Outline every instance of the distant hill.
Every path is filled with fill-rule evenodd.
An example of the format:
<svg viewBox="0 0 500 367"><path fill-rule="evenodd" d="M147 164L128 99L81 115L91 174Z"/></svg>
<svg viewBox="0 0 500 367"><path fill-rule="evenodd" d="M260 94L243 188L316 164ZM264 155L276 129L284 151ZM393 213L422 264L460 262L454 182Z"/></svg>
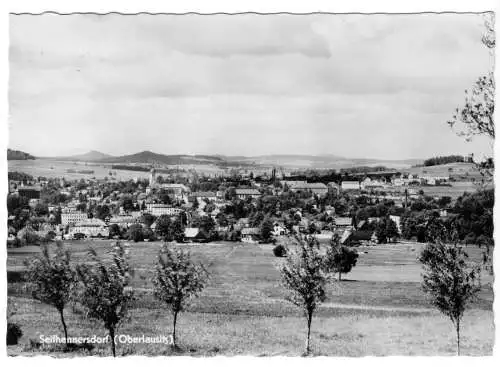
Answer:
<svg viewBox="0 0 500 367"><path fill-rule="evenodd" d="M35 157L27 153L21 151L8 149L7 152L7 160L32 160L36 159Z"/></svg>
<svg viewBox="0 0 500 367"><path fill-rule="evenodd" d="M105 163L135 163L158 164L172 165L207 164L219 164L225 161L221 158L216 156L202 155L167 155L156 153L149 151L142 151L134 154L102 159L98 161Z"/></svg>
<svg viewBox="0 0 500 367"><path fill-rule="evenodd" d="M199 155L168 155L147 151L142 151L134 154L119 156L113 156L95 151L91 151L85 154L66 157L54 157L49 159L95 162L117 164L139 164L184 165L216 165L222 167L249 166L275 167L277 166L292 169L337 169L354 167L359 166L384 166L388 168L408 168L417 164L422 164L423 160L379 160L375 159L347 158L339 156L327 154L321 155L305 155L283 154L252 156Z"/></svg>
<svg viewBox="0 0 500 367"><path fill-rule="evenodd" d="M51 159L63 161L87 161L89 162L100 161L104 159L112 158L114 156L100 152L98 151L92 150L88 152L83 154L69 156L49 157L43 157L46 159Z"/></svg>
<svg viewBox="0 0 500 367"><path fill-rule="evenodd" d="M375 159L353 158L349 158L333 155L299 155L278 154L274 155L266 155L250 157L224 157L229 160L236 160L247 163L251 162L257 165L272 166L279 166L289 168L316 169L327 169L325 168L335 169L348 168L358 166L384 166L390 168L408 168L417 164L421 164L423 160L414 159L406 160L383 160Z"/></svg>
<svg viewBox="0 0 500 367"><path fill-rule="evenodd" d="M104 159L112 158L114 156L97 151L93 150L84 154L71 156L68 158L85 161L96 161Z"/></svg>

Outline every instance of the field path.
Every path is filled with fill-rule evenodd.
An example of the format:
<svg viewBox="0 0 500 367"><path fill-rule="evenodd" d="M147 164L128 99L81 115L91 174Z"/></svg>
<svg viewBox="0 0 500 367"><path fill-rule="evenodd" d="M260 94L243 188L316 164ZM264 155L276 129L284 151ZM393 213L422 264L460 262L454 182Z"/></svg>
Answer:
<svg viewBox="0 0 500 367"><path fill-rule="evenodd" d="M338 309L342 309L365 310L383 311L392 312L408 312L423 313L427 313L435 310L432 308L427 308L419 307L421 308L407 307L381 306L377 306L356 304L346 304L330 302L325 302L319 306L325 308Z"/></svg>

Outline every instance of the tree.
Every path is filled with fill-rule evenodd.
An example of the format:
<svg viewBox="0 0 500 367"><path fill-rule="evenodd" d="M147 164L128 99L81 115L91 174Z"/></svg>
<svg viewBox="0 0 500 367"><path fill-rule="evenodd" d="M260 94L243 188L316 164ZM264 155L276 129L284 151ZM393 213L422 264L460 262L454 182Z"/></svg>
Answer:
<svg viewBox="0 0 500 367"><path fill-rule="evenodd" d="M142 242L144 239L144 235L142 226L139 224L132 224L128 230L127 234L127 238L135 242Z"/></svg>
<svg viewBox="0 0 500 367"><path fill-rule="evenodd" d="M273 249L273 252L274 256L279 257L285 257L287 253L287 251L286 247L281 244L277 244Z"/></svg>
<svg viewBox="0 0 500 367"><path fill-rule="evenodd" d="M268 242L272 239L272 234L274 229L272 221L268 218L266 218L261 224L260 228L262 240L267 243Z"/></svg>
<svg viewBox="0 0 500 367"><path fill-rule="evenodd" d="M134 210L134 204L132 198L129 196L125 196L122 201L122 206L124 210L124 211L128 212Z"/></svg>
<svg viewBox="0 0 500 367"><path fill-rule="evenodd" d="M390 242L394 241L395 239L399 237L399 234L397 226L395 222L389 218L387 218L386 223L386 235Z"/></svg>
<svg viewBox="0 0 500 367"><path fill-rule="evenodd" d="M178 218L172 222L170 228L171 233L174 240L178 242L183 242L184 240L184 231L185 229L183 224L181 218Z"/></svg>
<svg viewBox="0 0 500 367"><path fill-rule="evenodd" d="M21 242L21 246L38 245L40 244L41 240L37 233L31 228L29 227L25 227L18 232L17 236L20 240Z"/></svg>
<svg viewBox="0 0 500 367"><path fill-rule="evenodd" d="M67 327L64 317L64 309L70 299L72 291L76 282L76 275L75 271L71 265L69 251L66 250L61 242L57 242L57 247L53 257L49 252L48 245L42 245L42 255L31 260L28 264L28 281L32 292L33 298L55 307L59 313L61 321L64 331L66 346L68 346L68 338Z"/></svg>
<svg viewBox="0 0 500 367"><path fill-rule="evenodd" d="M209 216L205 216L200 219L200 228L208 233L211 233L215 228L215 221Z"/></svg>
<svg viewBox="0 0 500 367"><path fill-rule="evenodd" d="M229 222L226 216L223 212L221 212L217 214L216 217L217 224L222 227L228 226Z"/></svg>
<svg viewBox="0 0 500 367"><path fill-rule="evenodd" d="M198 209L199 205L198 199L195 197L193 200L192 205L192 209L194 210Z"/></svg>
<svg viewBox="0 0 500 367"><path fill-rule="evenodd" d="M116 242L113 249L111 261L104 261L99 258L95 250L91 248L89 251L90 262L77 266L77 272L81 288L78 299L87 310L86 315L91 318L101 320L109 333L111 343L112 353L115 358L116 354L115 334L118 327L123 321L128 313L128 308L133 298L133 292L129 285L131 276L131 270L126 256L128 251L122 244Z"/></svg>
<svg viewBox="0 0 500 367"><path fill-rule="evenodd" d="M375 230L375 234L377 238L378 243L382 244L397 238L399 234L396 223L388 217L380 219L377 224Z"/></svg>
<svg viewBox="0 0 500 367"><path fill-rule="evenodd" d="M330 247L328 248L323 263L325 273L338 273L338 281L341 281L341 274L350 272L357 262L359 255L356 250L340 245L339 239L338 235L334 235L330 243Z"/></svg>
<svg viewBox="0 0 500 367"><path fill-rule="evenodd" d="M144 213L142 216L142 220L144 224L148 227L152 227L150 226L156 221L156 217L155 216L148 213Z"/></svg>
<svg viewBox="0 0 500 367"><path fill-rule="evenodd" d="M154 291L154 296L169 307L173 315L173 331L172 335L174 346L176 348L176 329L177 319L179 312L183 311L189 300L200 293L206 284L208 273L202 264L196 264L192 260L189 252L185 252L180 249L172 249L165 244L160 251L157 262L153 279Z"/></svg>
<svg viewBox="0 0 500 367"><path fill-rule="evenodd" d="M451 197L447 196L444 196L440 198L439 197L438 204L440 208L444 208L451 204L452 200Z"/></svg>
<svg viewBox="0 0 500 367"><path fill-rule="evenodd" d="M495 137L494 118L493 119L494 109L495 81L493 69L485 76L480 76L473 85L470 91L466 91L465 100L464 105L456 109L455 113L448 123L453 129L458 124L462 125L457 134L464 137L468 142L476 135L483 135L488 137L493 141ZM489 14L485 20L485 26L486 30L482 40L483 44L494 54L495 43L494 18L494 14Z"/></svg>
<svg viewBox="0 0 500 367"><path fill-rule="evenodd" d="M39 203L35 206L34 210L35 214L39 217L48 215L49 211L48 210L48 206L45 204Z"/></svg>
<svg viewBox="0 0 500 367"><path fill-rule="evenodd" d="M376 225L375 234L377 238L377 242L380 244L384 244L387 243L387 226L385 221L384 220L380 220Z"/></svg>
<svg viewBox="0 0 500 367"><path fill-rule="evenodd" d="M425 224L425 242L436 243L448 240L448 231L446 227L438 215L431 215L427 220Z"/></svg>
<svg viewBox="0 0 500 367"><path fill-rule="evenodd" d="M113 238L116 236L120 237L121 235L121 230L119 225L115 223L114 223L109 226L109 238Z"/></svg>
<svg viewBox="0 0 500 367"><path fill-rule="evenodd" d="M200 231L199 235L203 238L208 241L216 240L218 235L216 231L215 230L215 222L212 217L208 216L203 216L205 217L201 217L199 223Z"/></svg>
<svg viewBox="0 0 500 367"><path fill-rule="evenodd" d="M95 217L99 219L104 220L110 215L110 210L108 206L104 204L105 205L98 205L95 210Z"/></svg>
<svg viewBox="0 0 500 367"><path fill-rule="evenodd" d="M156 226L155 231L157 235L161 237L166 241L171 241L173 240L173 236L171 234L171 220L169 216L165 215L160 215L156 221Z"/></svg>
<svg viewBox="0 0 500 367"><path fill-rule="evenodd" d="M25 208L28 208L29 199L26 198L22 196L14 195L8 195L7 200L7 206L8 212L9 214L13 214L18 210Z"/></svg>
<svg viewBox="0 0 500 367"><path fill-rule="evenodd" d="M76 205L76 210L83 212L85 212L87 208L87 204L84 202L80 202L80 203Z"/></svg>
<svg viewBox="0 0 500 367"><path fill-rule="evenodd" d="M170 195L166 190L162 189L158 194L158 200L162 203L168 205L172 204L172 200Z"/></svg>
<svg viewBox="0 0 500 367"><path fill-rule="evenodd" d="M308 230L309 234L313 234L318 233L318 229L315 223L313 222L312 221L309 225Z"/></svg>
<svg viewBox="0 0 500 367"><path fill-rule="evenodd" d="M318 305L326 299L325 288L327 276L323 270L323 260L315 245L316 240L312 237L307 237L295 236L296 247L279 266L279 270L281 275L282 284L289 290L289 294L286 299L303 310L307 321L307 334L305 352L307 356L310 352L310 333L313 314Z"/></svg>
<svg viewBox="0 0 500 367"><path fill-rule="evenodd" d="M480 282L480 271L479 267L468 264L468 255L462 248L456 245L445 245L440 241L435 244L430 244L426 246L420 255L419 260L424 266L424 271L422 285L423 290L429 295L432 303L440 312L449 317L455 327L457 339L457 355L460 355L460 325L465 309L475 298L481 287Z"/></svg>

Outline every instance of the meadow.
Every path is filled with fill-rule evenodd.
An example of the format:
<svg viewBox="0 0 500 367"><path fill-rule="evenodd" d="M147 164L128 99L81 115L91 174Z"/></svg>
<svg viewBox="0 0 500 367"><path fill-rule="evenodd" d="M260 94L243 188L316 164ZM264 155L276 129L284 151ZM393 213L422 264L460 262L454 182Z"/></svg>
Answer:
<svg viewBox="0 0 500 367"><path fill-rule="evenodd" d="M162 344L123 344L118 346L118 354L165 355L179 353L190 355L299 355L304 351L305 321L299 309L285 300L286 292L281 286L276 264L282 260L273 256L272 246L240 243L219 243L215 244L177 244L190 251L195 259L204 263L211 274L207 287L179 317L178 336L182 351L174 351ZM359 356L370 355L450 355L455 353L454 331L451 322L432 308L420 287L421 268L416 259L422 245L413 243L402 243L391 245L358 248L360 255L357 266L339 282L331 281L328 286L326 302L320 306L313 321L312 332L313 355ZM135 271L132 285L137 296L132 307L130 321L125 323L118 333L130 335L168 335L171 331L171 316L168 310L153 298L150 279L153 274L154 264L161 243L157 242L130 244L131 261ZM22 283L8 283L9 308L17 311L11 318L20 324L24 334L19 345L7 348L10 355L52 354L66 356L53 345L39 345L29 342L39 340L40 335L63 335L56 310L31 299L23 289ZM494 340L492 276L484 273L482 277L483 288L472 308L465 313L463 329L463 355L492 355ZM105 331L101 324L83 318L81 309L76 305L66 309L69 334L78 336L105 335ZM89 244L104 256L113 242L103 241L74 241L66 243L75 261L84 261ZM23 261L39 251L37 247L9 249L7 263L8 269L20 269L23 265ZM109 355L109 346L97 344L91 355ZM481 261L481 250L470 246L467 250L472 260ZM86 354L90 352L79 351L71 354Z"/></svg>
<svg viewBox="0 0 500 367"><path fill-rule="evenodd" d="M138 171L118 169L113 169L111 163L71 161L60 161L53 159L45 159L42 158L34 160L12 160L8 161L8 172L22 172L37 177L58 178L63 177L67 180L92 179L102 179L106 178L121 181L128 181L136 178L143 179L149 178L149 171ZM183 165L179 167L185 170L195 169L198 173L209 174L221 174L224 170L213 165L205 164L207 165ZM69 170L90 170L95 171L92 173L72 173L67 171ZM169 168L180 168L176 165ZM112 171L112 175L108 174Z"/></svg>

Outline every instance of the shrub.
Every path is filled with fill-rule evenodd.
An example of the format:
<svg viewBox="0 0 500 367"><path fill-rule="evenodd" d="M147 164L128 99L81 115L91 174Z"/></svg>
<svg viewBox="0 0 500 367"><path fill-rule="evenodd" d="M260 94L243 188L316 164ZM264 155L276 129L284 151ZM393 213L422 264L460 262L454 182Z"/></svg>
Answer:
<svg viewBox="0 0 500 367"><path fill-rule="evenodd" d="M279 244L273 248L273 252L275 257L285 257L287 253L286 247L281 244Z"/></svg>
<svg viewBox="0 0 500 367"><path fill-rule="evenodd" d="M27 272L26 270L7 270L7 282L10 283L18 283L23 282L26 280Z"/></svg>
<svg viewBox="0 0 500 367"><path fill-rule="evenodd" d="M19 325L16 323L12 322L8 322L7 329L7 345L17 345L19 340L23 334L21 329Z"/></svg>

